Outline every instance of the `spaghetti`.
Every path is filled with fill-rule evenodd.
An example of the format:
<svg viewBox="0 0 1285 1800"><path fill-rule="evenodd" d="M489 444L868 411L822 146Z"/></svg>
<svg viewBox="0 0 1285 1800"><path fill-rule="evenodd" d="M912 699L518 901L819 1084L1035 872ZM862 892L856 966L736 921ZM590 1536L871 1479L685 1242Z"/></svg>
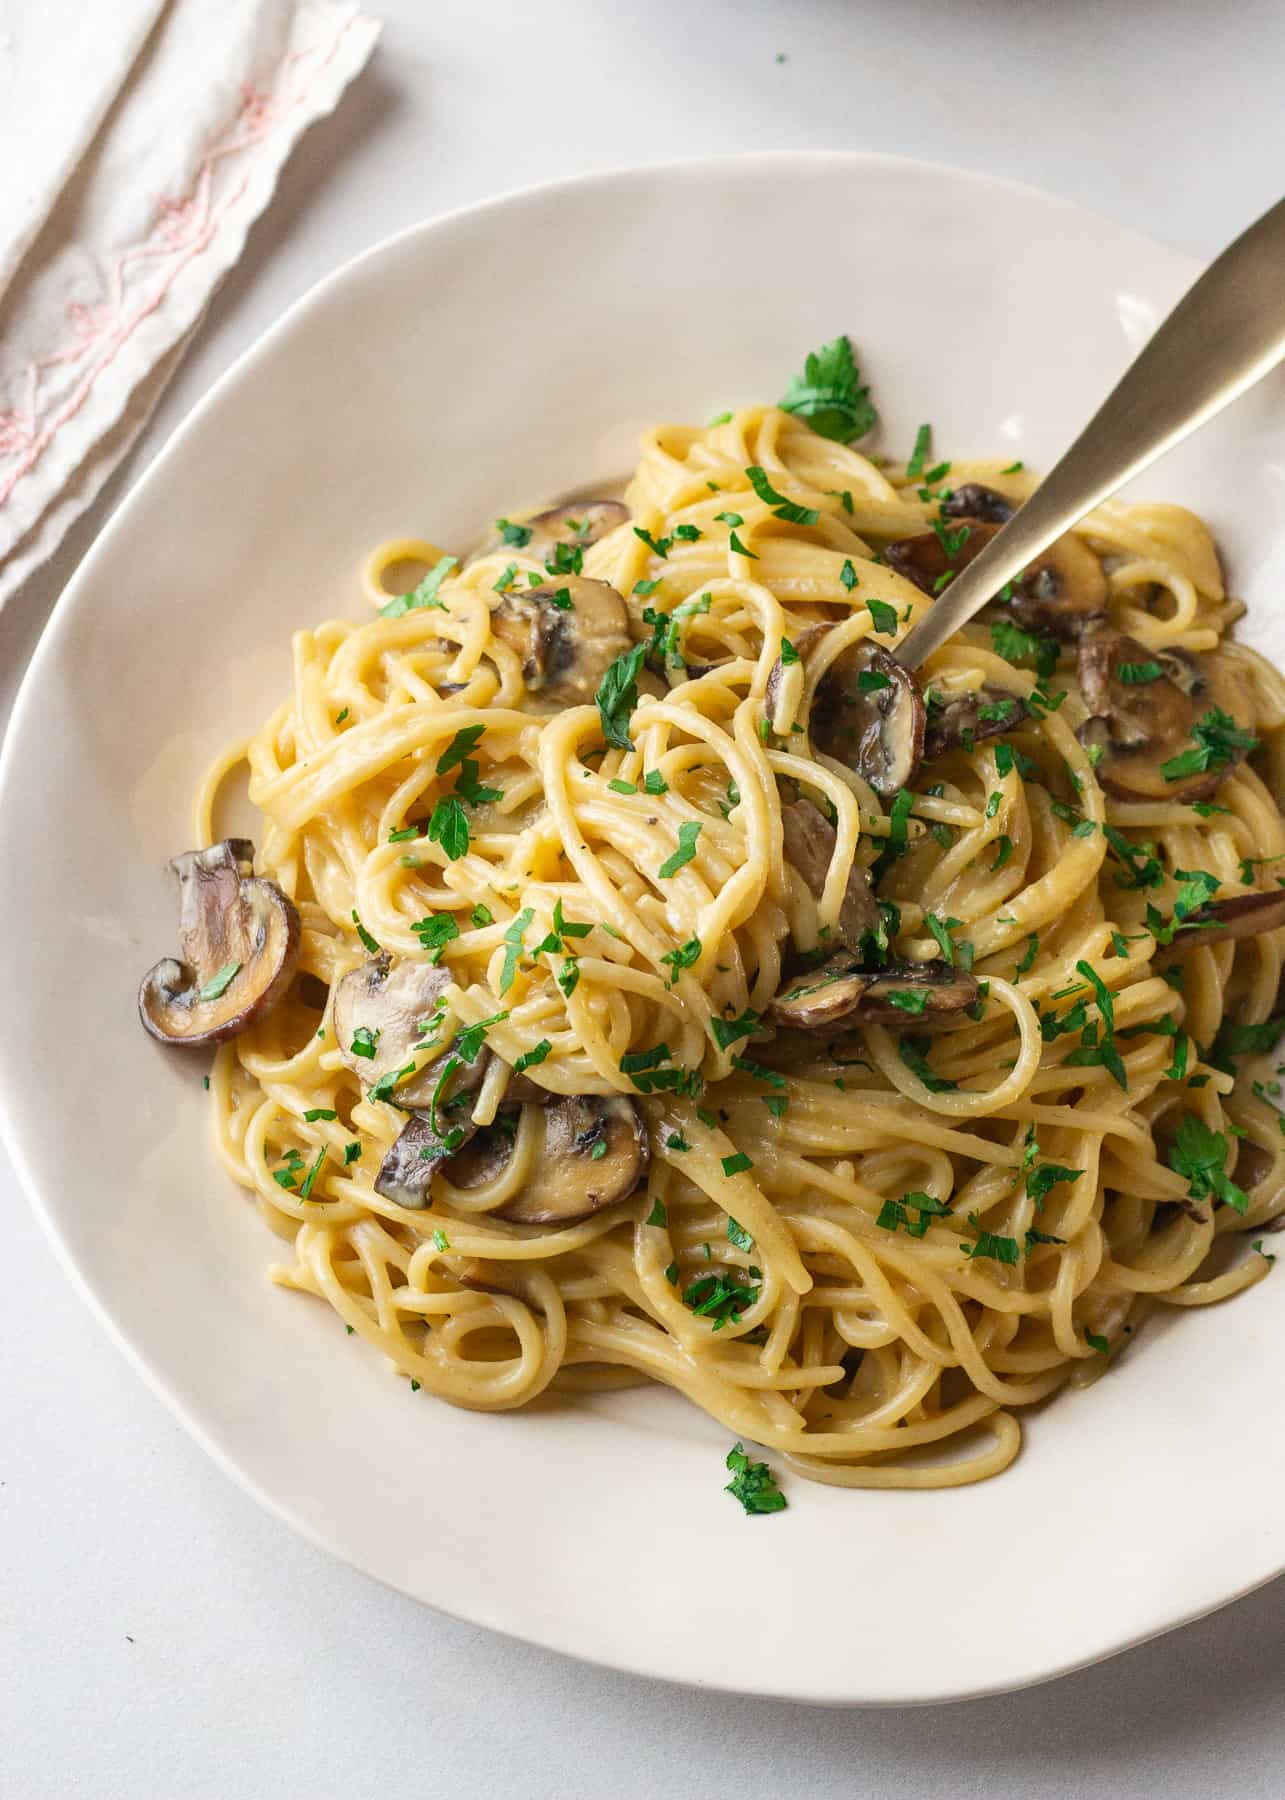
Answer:
<svg viewBox="0 0 1285 1800"><path fill-rule="evenodd" d="M463 564L412 538L377 550L363 578L376 616L297 634L293 691L257 733L219 758L196 799L196 833L209 844L224 782L244 766L262 822L257 868L295 902L301 919L300 975L272 1013L219 1051L212 1082L221 1159L291 1251L273 1278L321 1299L404 1376L462 1407L512 1409L544 1394L660 1381L816 1480L852 1486L942 1487L992 1475L1017 1454L1020 1410L1104 1369L1153 1307L1218 1301L1265 1277L1270 1260L1243 1241L1285 1209L1285 1145L1266 1067L1285 930L1228 931L1222 902L1279 893L1285 682L1228 633L1236 617L1206 528L1178 506L1104 504L1074 534L1104 582L1099 628L1126 634L1143 656L1215 666L1238 698L1231 751L1183 738L1215 780L1206 800L1113 795L1093 741L1076 643L1002 617L970 626L919 671L929 735L905 786L890 796L812 734L821 683L848 650L892 649L932 598L895 547L934 535L948 562L958 555L960 491L1018 505L1034 481L1016 464L881 465L795 413L757 406L702 429L667 424L647 436L619 523L573 519L550 557L533 525L501 521L499 541ZM578 1217L524 1222L513 1201L552 1171L554 1102L619 1096L643 1133L637 1186ZM628 622L606 672L563 655L563 688L539 678L509 622L585 582L610 584ZM431 979L406 1069L356 1061L337 1000L346 976L407 966ZM845 979L877 987L880 968L902 998L871 1011L869 993L830 1029L782 1019L779 998ZM430 1179L409 1205L376 1190L381 1170L413 1120L436 1146ZM833 970L855 881L869 922L866 951ZM824 851L818 875L791 841L801 805ZM931 982L965 982L964 1002L936 1017ZM978 700L1006 714L1010 729L977 727ZM396 599L399 566L432 571ZM976 728L933 732L962 705Z"/></svg>

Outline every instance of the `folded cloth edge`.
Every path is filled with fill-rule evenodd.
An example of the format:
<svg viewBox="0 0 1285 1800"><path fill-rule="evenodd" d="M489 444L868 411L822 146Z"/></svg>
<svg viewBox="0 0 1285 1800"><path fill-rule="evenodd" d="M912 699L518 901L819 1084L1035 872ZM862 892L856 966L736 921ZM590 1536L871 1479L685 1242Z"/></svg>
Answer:
<svg viewBox="0 0 1285 1800"><path fill-rule="evenodd" d="M216 286L240 257L250 226L268 205L288 155L307 126L329 113L369 58L380 24L354 9L325 8L336 16L331 37L285 57L272 94L246 93L231 133L210 151L220 158L224 192L215 202L209 182L199 182L189 199L175 203L164 258L153 260L147 293L93 349L74 385L45 418L17 410L0 411L0 453L9 452L7 463L0 463L0 606L56 548L73 522L89 506L136 439L179 361Z"/></svg>

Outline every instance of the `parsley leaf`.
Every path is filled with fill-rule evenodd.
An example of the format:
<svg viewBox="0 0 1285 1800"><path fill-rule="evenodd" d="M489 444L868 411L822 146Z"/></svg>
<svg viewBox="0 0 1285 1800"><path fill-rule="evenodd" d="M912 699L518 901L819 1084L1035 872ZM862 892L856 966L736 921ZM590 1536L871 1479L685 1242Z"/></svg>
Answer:
<svg viewBox="0 0 1285 1800"><path fill-rule="evenodd" d="M678 849L659 866L658 875L662 878L669 879L681 868L694 859L697 841L703 826L699 821L683 821L679 826L678 836L679 840Z"/></svg>
<svg viewBox="0 0 1285 1800"><path fill-rule="evenodd" d="M524 935L534 918L534 910L530 907L524 907L505 930L502 940L506 946L499 991L502 996L513 983L522 953Z"/></svg>
<svg viewBox="0 0 1285 1800"><path fill-rule="evenodd" d="M842 335L806 357L803 376L792 376L781 404L782 409L805 419L819 435L845 444L866 435L877 424L877 413L869 399L869 388L860 384L860 375L848 336Z"/></svg>
<svg viewBox="0 0 1285 1800"><path fill-rule="evenodd" d="M1240 755L1256 749L1258 741L1253 734L1238 727L1233 717L1215 706L1192 727L1193 747L1162 763L1161 771L1167 780L1179 780L1191 775L1228 766Z"/></svg>
<svg viewBox="0 0 1285 1800"><path fill-rule="evenodd" d="M631 715L637 703L637 678L647 654L647 644L641 643L619 654L605 672L595 695L604 735L609 745L630 751L634 747L628 728Z"/></svg>
<svg viewBox="0 0 1285 1800"><path fill-rule="evenodd" d="M438 598L438 590L443 579L457 564L458 558L448 555L442 557L414 589L407 593L396 597L380 608L380 615L386 617L399 617L412 610L423 609L437 609L446 610L445 603Z"/></svg>
<svg viewBox="0 0 1285 1800"><path fill-rule="evenodd" d="M747 468L745 472L752 488L760 500L774 509L774 516L786 522L808 526L815 525L819 519L819 511L792 502L773 487L764 469L756 464Z"/></svg>
<svg viewBox="0 0 1285 1800"><path fill-rule="evenodd" d="M742 1505L747 1515L769 1514L785 1509L788 1503L785 1495L780 1491L773 1472L768 1464L751 1460L744 1451L743 1444L739 1441L726 1458L726 1467L733 1472L733 1479L724 1490L732 1494Z"/></svg>
<svg viewBox="0 0 1285 1800"><path fill-rule="evenodd" d="M1169 1154L1169 1166L1177 1173L1189 1179L1189 1196L1198 1201L1215 1196L1241 1215L1248 1211L1249 1197L1225 1172L1224 1165L1227 1155L1227 1139L1223 1133L1214 1132L1193 1114L1184 1114Z"/></svg>
<svg viewBox="0 0 1285 1800"><path fill-rule="evenodd" d="M439 776L449 772L453 768L461 764L476 746L486 729L485 724L475 724L462 728L456 732L446 749L439 758L436 765L436 772Z"/></svg>
<svg viewBox="0 0 1285 1800"><path fill-rule="evenodd" d="M430 840L438 842L450 860L457 860L465 855L469 847L469 825L460 800L452 794L438 799L430 819L427 834Z"/></svg>

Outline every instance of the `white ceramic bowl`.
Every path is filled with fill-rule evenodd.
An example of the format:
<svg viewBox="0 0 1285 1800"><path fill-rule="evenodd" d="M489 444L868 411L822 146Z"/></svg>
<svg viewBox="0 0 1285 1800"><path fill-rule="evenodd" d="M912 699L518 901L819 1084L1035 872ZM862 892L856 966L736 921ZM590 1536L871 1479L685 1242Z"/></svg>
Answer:
<svg viewBox="0 0 1285 1800"><path fill-rule="evenodd" d="M806 350L842 330L852 334L896 449L928 418L944 451L1003 451L1040 466L1057 454L1196 271L1190 260L1039 192L876 156L783 154L621 173L531 191L418 227L375 249L317 288L218 384L121 507L64 595L23 686L0 770L0 908L8 951L0 1079L5 1136L33 1204L86 1294L149 1380L224 1468L315 1542L433 1606L598 1662L693 1683L836 1703L944 1699L1027 1683L1099 1657L1232 1599L1285 1567L1285 1420L1272 1394L1285 1342L1279 1274L1227 1306L1155 1321L1103 1382L1032 1417L1018 1464L991 1484L934 1493L845 1492L790 1480L787 1514L747 1519L723 1491L727 1434L667 1392L620 1394L508 1416L468 1415L412 1393L343 1333L330 1311L268 1287L263 1271L278 1249L211 1157L201 1057L167 1053L144 1037L133 1012L138 976L175 938L165 859L187 845L190 788L216 746L257 723L288 685L290 631L336 613L362 614L354 574L368 545L407 532L463 543L497 513L629 467L641 426L777 396ZM1145 491L1198 507L1222 540L1235 588L1263 610L1282 592L1283 387L1270 383L1145 477Z"/></svg>

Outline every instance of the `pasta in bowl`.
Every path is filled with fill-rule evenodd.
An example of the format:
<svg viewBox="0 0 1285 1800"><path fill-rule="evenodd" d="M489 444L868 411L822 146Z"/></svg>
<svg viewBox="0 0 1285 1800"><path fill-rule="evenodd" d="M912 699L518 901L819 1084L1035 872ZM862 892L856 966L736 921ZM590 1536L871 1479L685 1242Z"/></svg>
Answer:
<svg viewBox="0 0 1285 1800"><path fill-rule="evenodd" d="M651 432L626 491L503 518L471 556L411 538L377 548L362 576L375 616L297 635L294 690L252 738L228 747L196 797L197 851L179 859L183 950L144 981L143 1022L168 1042L220 1043L211 1080L222 1160L291 1249L274 1278L318 1298L416 1385L462 1406L502 1411L554 1392L661 1381L811 1479L847 1486L954 1486L999 1472L1018 1453L1021 1409L1105 1371L1155 1306L1215 1302L1265 1277L1271 1259L1252 1239L1285 1210L1285 1154L1271 1066L1281 983L1285 683L1231 632L1237 618L1207 529L1182 507L1107 503L914 674L895 660L899 640L1035 484L1021 464L936 458L925 427L904 464L861 454L874 415L845 338L814 354L781 403ZM224 785L244 771L262 822L256 849L218 834ZM750 1511L777 1510L784 1496L738 1443L731 1486Z"/></svg>

